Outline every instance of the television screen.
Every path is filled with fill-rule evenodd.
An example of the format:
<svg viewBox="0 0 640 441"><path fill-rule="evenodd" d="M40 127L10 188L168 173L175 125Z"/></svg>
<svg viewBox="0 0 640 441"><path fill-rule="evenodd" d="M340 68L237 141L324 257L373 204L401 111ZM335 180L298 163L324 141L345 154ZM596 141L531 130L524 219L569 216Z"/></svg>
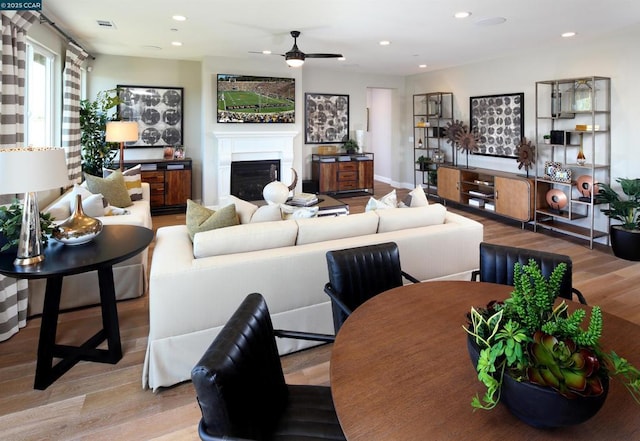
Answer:
<svg viewBox="0 0 640 441"><path fill-rule="evenodd" d="M217 122L222 123L295 123L295 79L290 78L261 77L257 76L241 75L217 74Z"/></svg>

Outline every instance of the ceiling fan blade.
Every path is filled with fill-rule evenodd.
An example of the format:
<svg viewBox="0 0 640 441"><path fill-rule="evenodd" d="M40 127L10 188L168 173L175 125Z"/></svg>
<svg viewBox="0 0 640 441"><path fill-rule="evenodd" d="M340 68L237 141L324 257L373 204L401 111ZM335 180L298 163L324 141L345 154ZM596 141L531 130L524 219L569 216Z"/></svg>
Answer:
<svg viewBox="0 0 640 441"><path fill-rule="evenodd" d="M340 58L344 56L341 54L318 53L314 53L308 54L309 53L305 54L307 58Z"/></svg>

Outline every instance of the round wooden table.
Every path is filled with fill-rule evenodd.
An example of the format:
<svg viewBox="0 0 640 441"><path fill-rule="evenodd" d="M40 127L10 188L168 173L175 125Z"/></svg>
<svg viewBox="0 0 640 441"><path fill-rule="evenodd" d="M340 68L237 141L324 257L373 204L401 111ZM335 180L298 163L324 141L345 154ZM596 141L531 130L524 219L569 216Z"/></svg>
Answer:
<svg viewBox="0 0 640 441"><path fill-rule="evenodd" d="M501 300L509 296L513 287L479 282L443 281L408 285L385 292L371 299L354 311L341 328L333 347L330 368L332 395L341 425L349 441L488 440L623 440L640 439L640 408L620 382L613 379L606 402L598 414L586 423L573 427L550 430L535 429L516 419L502 404L490 411L478 410L474 412L470 403L473 395L484 392L482 384L478 381L466 347L466 332L462 329L471 306L485 306L489 300ZM640 367L640 326L604 312L603 349L608 352L612 349L635 365ZM572 310L578 303L568 302Z"/></svg>

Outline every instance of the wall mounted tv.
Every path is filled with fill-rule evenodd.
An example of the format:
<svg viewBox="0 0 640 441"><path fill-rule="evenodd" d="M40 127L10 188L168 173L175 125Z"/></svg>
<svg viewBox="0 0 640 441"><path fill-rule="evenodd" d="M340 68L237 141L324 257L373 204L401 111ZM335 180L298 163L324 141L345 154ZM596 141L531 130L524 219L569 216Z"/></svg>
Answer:
<svg viewBox="0 0 640 441"><path fill-rule="evenodd" d="M295 123L295 78L280 78L243 75L217 74L217 123Z"/></svg>

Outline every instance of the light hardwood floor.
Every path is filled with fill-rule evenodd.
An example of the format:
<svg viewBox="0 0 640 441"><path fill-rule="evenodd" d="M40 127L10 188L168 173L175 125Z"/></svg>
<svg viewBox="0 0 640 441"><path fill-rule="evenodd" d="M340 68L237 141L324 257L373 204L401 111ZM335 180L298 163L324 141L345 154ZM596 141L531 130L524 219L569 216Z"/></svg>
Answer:
<svg viewBox="0 0 640 441"><path fill-rule="evenodd" d="M32 390L40 319L30 319L26 327L8 341L0 343L0 440L197 440L197 425L200 415L192 385L187 382L155 393L141 388L142 365L146 348L148 329L148 300L146 296L138 299L120 302L118 306L124 357L117 365L81 362L45 391ZM574 265L574 285L584 293L590 304L597 304L610 313L640 324L640 264L615 258L607 249L590 250L582 244L560 237L521 229L519 223L509 223L481 216L476 212L464 210L463 214L485 224L485 241L501 244L545 250L571 255ZM327 345L282 358L287 380L292 383L329 384L328 370L331 346ZM94 307L61 314L58 335L58 342L78 343L94 333L99 325L99 309ZM184 214L153 217L154 228L184 222ZM347 198L352 213L363 212L368 197ZM376 183L375 194L379 197L391 190L388 185ZM398 190L399 198L408 190Z"/></svg>

